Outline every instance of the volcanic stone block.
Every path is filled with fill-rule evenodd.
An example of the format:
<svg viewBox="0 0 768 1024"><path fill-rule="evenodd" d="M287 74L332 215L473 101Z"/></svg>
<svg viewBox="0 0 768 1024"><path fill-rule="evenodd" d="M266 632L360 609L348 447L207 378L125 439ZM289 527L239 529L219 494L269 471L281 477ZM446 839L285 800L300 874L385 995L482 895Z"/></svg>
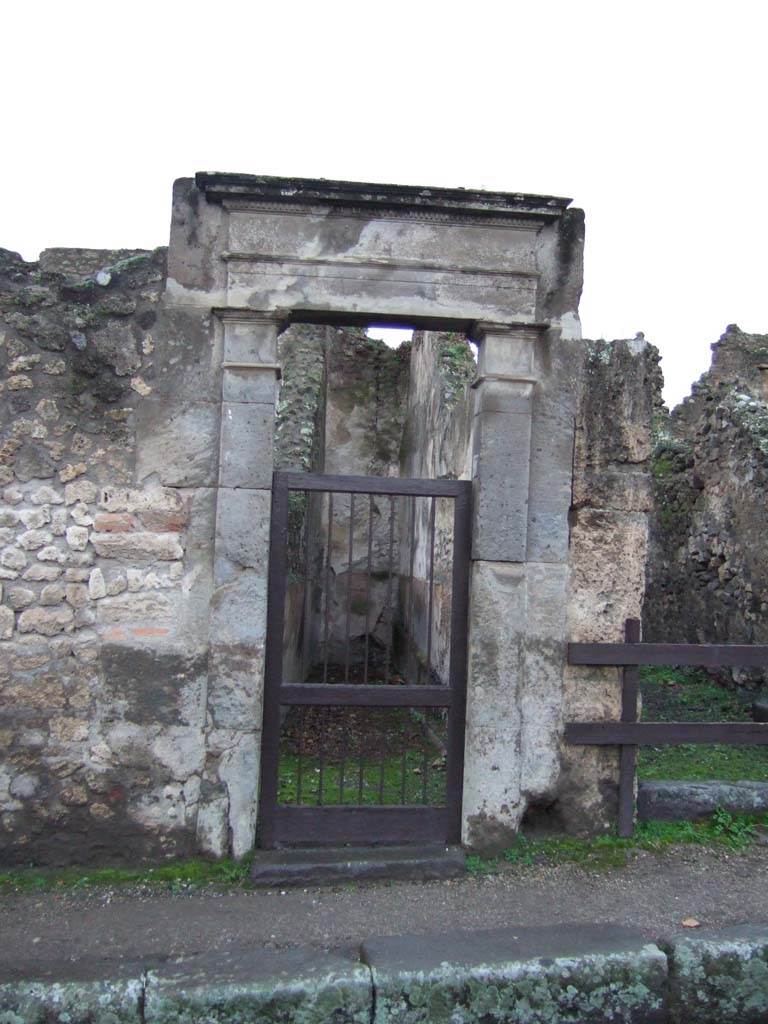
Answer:
<svg viewBox="0 0 768 1024"><path fill-rule="evenodd" d="M223 375L222 394L225 402L268 404L274 403L276 377L275 370L262 368L239 368L224 368Z"/></svg>
<svg viewBox="0 0 768 1024"><path fill-rule="evenodd" d="M681 1023L689 1021L698 1024L723 1024L728 1021L737 1024L763 1024L768 1018L768 926L743 925L737 927L677 937L670 944L670 980L673 1021Z"/></svg>
<svg viewBox="0 0 768 1024"><path fill-rule="evenodd" d="M0 1020L5 1024L140 1024L143 1020L141 1009L143 993L143 971L140 965L110 963L76 966L70 963L47 967L39 972L30 969L32 980L0 979Z"/></svg>
<svg viewBox="0 0 768 1024"><path fill-rule="evenodd" d="M220 487L264 489L271 487L273 464L272 448L275 412L273 404L251 404L224 402L222 406L222 423L220 473Z"/></svg>
<svg viewBox="0 0 768 1024"><path fill-rule="evenodd" d="M758 813L768 811L768 783L751 781L735 782L718 781L706 782L680 781L640 782L638 789L638 819L643 820L688 820L706 817L721 808L732 813Z"/></svg>
<svg viewBox="0 0 768 1024"><path fill-rule="evenodd" d="M204 1024L215 1020L219 1024L238 1024L245 1021L278 1022L282 1024L369 1024L372 999L370 973L367 968L338 956L303 950L280 952L248 950L231 953L207 954L176 964L165 965L150 973L147 981L144 1017L146 1024Z"/></svg>
<svg viewBox="0 0 768 1024"><path fill-rule="evenodd" d="M216 543L215 548L217 564L217 576L222 582L231 575L222 562L231 563L233 571L235 566L256 569L266 577L269 545L269 529L271 492L266 490L254 490L227 488L221 487L218 493L217 508Z"/></svg>
<svg viewBox="0 0 768 1024"><path fill-rule="evenodd" d="M531 435L531 385L508 384L509 389L521 389L516 398L519 409L513 412L484 412L475 417L473 473L475 495L474 504L472 558L490 561L522 562L526 559Z"/></svg>
<svg viewBox="0 0 768 1024"><path fill-rule="evenodd" d="M280 324L274 315L266 314L262 317L249 317L243 320L227 320L224 324L224 359L226 363L269 363L273 364L277 362L277 340Z"/></svg>
<svg viewBox="0 0 768 1024"><path fill-rule="evenodd" d="M362 946L362 960L371 966L376 994L374 1024L459 1024L482 1024L524 1021L528 1024L605 1024L660 1024L667 1019L666 995L667 963L664 952L644 939L639 931L613 926L563 926L371 939Z"/></svg>

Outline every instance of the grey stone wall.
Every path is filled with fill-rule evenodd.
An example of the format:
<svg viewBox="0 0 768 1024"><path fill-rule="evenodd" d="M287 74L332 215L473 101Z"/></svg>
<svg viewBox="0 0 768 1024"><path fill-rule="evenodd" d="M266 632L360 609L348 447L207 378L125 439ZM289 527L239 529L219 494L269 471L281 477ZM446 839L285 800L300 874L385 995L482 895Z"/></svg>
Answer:
<svg viewBox="0 0 768 1024"><path fill-rule="evenodd" d="M173 855L192 851L201 775L205 708L207 628L213 531L212 471L216 448L200 429L212 420L203 404L185 411L187 445L179 447L178 433L169 434L169 395L201 375L205 354L194 343L208 333L181 333L159 302L164 283L166 252L47 250L35 265L4 251L0 257L0 673L0 847L4 861L44 862Z"/></svg>
<svg viewBox="0 0 768 1024"><path fill-rule="evenodd" d="M701 643L768 643L768 362L768 335L749 335L732 324L714 346L711 369L694 385L691 395L670 414L663 410L658 417L652 464L654 505L651 550L644 616L645 639L657 641ZM722 682L752 688L768 684L768 672L735 668L718 673Z"/></svg>
<svg viewBox="0 0 768 1024"><path fill-rule="evenodd" d="M527 506L527 561L491 564L476 560L472 584L473 619L483 622L484 637L470 644L470 682L465 800L478 808L469 823L468 840L475 846L503 846L520 822L547 820L573 831L602 829L615 821L617 758L611 751L566 746L561 739L564 721L618 718L621 685L617 671L567 667L565 641L621 641L625 618L640 615L651 504L649 465L654 412L659 407L661 379L656 350L642 339L610 342L542 338L537 347L531 458L532 483ZM473 361L440 359L446 344L465 344L449 336L427 333L414 339L408 416L403 443L403 475L469 478L472 472L472 441L482 401L467 383L478 372ZM447 625L438 599L435 606L436 663L443 678L447 668ZM492 801L505 807L505 821L489 810ZM426 634L424 600L416 628ZM426 546L426 525L419 522L416 536ZM487 515L500 515L492 506Z"/></svg>
<svg viewBox="0 0 768 1024"><path fill-rule="evenodd" d="M468 750L477 750L465 772L465 797L477 810L468 818L467 837L476 846L502 847L522 821L546 820L571 830L596 831L615 823L617 759L596 749L565 746L562 737L564 721L617 719L621 708L618 673L566 666L566 642L621 641L625 618L641 615L650 501L648 481L652 418L659 386L658 353L642 339L608 342L544 337L536 346L533 368L538 378L532 396L529 497L522 513L527 516L524 559L502 563L475 561L472 585L472 624L470 635L470 681L468 716ZM474 623L482 623L491 635L476 640ZM504 815L491 813L492 805L504 806Z"/></svg>
<svg viewBox="0 0 768 1024"><path fill-rule="evenodd" d="M658 350L639 337L630 341L585 341L576 406L572 509L569 517L570 527L567 592L567 637L574 642L622 642L625 619L641 617L647 555L651 501L649 469L652 446L652 423L660 402L661 377ZM555 801L537 796L529 813L534 821L542 811L574 831L592 831L616 824L618 755L615 751L594 747L559 746L560 773ZM567 721L618 720L621 708L621 687L619 670L565 666L562 714Z"/></svg>
<svg viewBox="0 0 768 1024"><path fill-rule="evenodd" d="M0 844L4 861L41 863L176 856L194 851L241 857L253 846L257 825L262 730L279 728L279 709L263 721L263 681L272 470L286 468L341 473L469 477L474 488L464 839L478 848L507 843L527 813L554 813L570 827L600 826L610 819L617 772L609 756L562 748L562 725L568 718L618 715L617 675L570 671L565 665L566 640L619 640L626 616L638 614L644 582L650 426L657 376L654 352L643 342L581 343L577 313L581 282L582 214L556 198L390 189L369 195L364 186L298 182L313 193L295 202L269 179L206 175L175 183L170 252L50 250L34 265L6 252L0 258ZM358 585L367 557L369 507L356 503L352 534L353 570L344 575L350 537L342 501L328 528L327 506L292 507L289 528L314 539L317 558L330 551L335 591L331 642L338 643L351 607L350 635L359 640L369 618L380 629L388 569L389 502L373 502L373 567L381 585L364 601ZM290 318L329 321L333 311L355 323L374 315L470 331L480 350L476 368L461 338L427 333L396 353L354 328L285 326ZM298 588L290 586L286 658L292 672L302 676L319 653L319 634ZM437 509L436 672L446 672L448 519ZM417 649L424 630L426 517L417 523ZM395 565L404 573L399 544L406 525L395 502Z"/></svg>

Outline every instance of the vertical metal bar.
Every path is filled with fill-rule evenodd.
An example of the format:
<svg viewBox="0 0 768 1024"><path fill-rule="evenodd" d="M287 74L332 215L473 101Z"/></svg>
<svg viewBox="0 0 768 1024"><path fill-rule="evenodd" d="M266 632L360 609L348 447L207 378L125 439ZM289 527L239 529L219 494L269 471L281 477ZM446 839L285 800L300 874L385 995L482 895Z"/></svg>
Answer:
<svg viewBox="0 0 768 1024"><path fill-rule="evenodd" d="M341 749L339 767L339 803L344 805L344 795L348 738L347 735L347 730L342 728L341 733ZM336 707L331 710L331 715L340 718L343 714L343 708Z"/></svg>
<svg viewBox="0 0 768 1024"><path fill-rule="evenodd" d="M303 777L303 758L304 744L305 726L306 706L302 705L299 710L299 734L298 751L297 774L296 802L297 806L301 804Z"/></svg>
<svg viewBox="0 0 768 1024"><path fill-rule="evenodd" d="M355 495L353 492L350 496L350 510L348 544L347 583L347 597L345 639L345 682L349 683L350 659L350 631L351 609L352 565L353 560L354 522L354 509Z"/></svg>
<svg viewBox="0 0 768 1024"><path fill-rule="evenodd" d="M433 616L434 563L436 503L436 498L432 495L431 500L429 528L430 548L428 587L427 641L426 680L428 686L431 681L432 620Z"/></svg>
<svg viewBox="0 0 768 1024"><path fill-rule="evenodd" d="M328 527L326 545L325 590L324 642L323 683L327 683L328 673L328 653L329 631L330 597L331 553L333 525L333 492L329 492L328 499Z"/></svg>
<svg viewBox="0 0 768 1024"><path fill-rule="evenodd" d="M426 735L425 738L425 744L422 761L422 803L426 805L427 803L427 795L428 765L428 753L426 745Z"/></svg>
<svg viewBox="0 0 768 1024"><path fill-rule="evenodd" d="M394 567L393 563L394 541L395 506L395 497L390 495L389 549L388 564L387 598L386 603L387 610L386 617L387 628L386 633L385 666L383 684L389 683L391 657L393 622L392 597L392 579Z"/></svg>
<svg viewBox="0 0 768 1024"><path fill-rule="evenodd" d="M358 777L358 804L362 805L363 799L364 777L364 752L362 738L360 735L359 740L359 754Z"/></svg>
<svg viewBox="0 0 768 1024"><path fill-rule="evenodd" d="M385 770L385 757L384 748L382 744L380 755L380 765L379 788L379 804L384 804L384 792Z"/></svg>
<svg viewBox="0 0 768 1024"><path fill-rule="evenodd" d="M319 709L320 723L320 741L318 755L318 766L319 770L318 785L318 804L323 806L324 796L325 753L327 729L327 718L328 708L323 706Z"/></svg>
<svg viewBox="0 0 768 1024"><path fill-rule="evenodd" d="M260 792L260 845L265 848L273 848L275 844L275 814L278 797L279 776L280 692L283 666L283 640L285 609L287 566L288 487L283 474L275 473L273 477L268 578L268 601L265 652L265 670Z"/></svg>
<svg viewBox="0 0 768 1024"><path fill-rule="evenodd" d="M634 829L634 798L637 746L625 744L620 747L619 793L619 837L632 837ZM635 666L625 666L623 670L621 722L636 722L638 717L639 668ZM636 619L627 619L625 623L625 643L639 643L641 632L640 620Z"/></svg>
<svg viewBox="0 0 768 1024"><path fill-rule="evenodd" d="M305 543L305 554L304 577L302 635L301 668L305 675L309 667L310 647L310 626L312 610L312 585L311 566L312 544L312 523L313 493L308 491L302 491L306 502L304 519Z"/></svg>
<svg viewBox="0 0 768 1024"><path fill-rule="evenodd" d="M410 673L410 665L418 665L416 642L413 634L414 616L414 573L416 538L416 496L411 497L411 510L409 556L408 608L405 625L406 645L406 671Z"/></svg>
<svg viewBox="0 0 768 1024"><path fill-rule="evenodd" d="M406 804L406 783L407 761L407 731L404 731L401 755L401 804Z"/></svg>
<svg viewBox="0 0 768 1024"><path fill-rule="evenodd" d="M449 683L452 689L452 702L448 713L446 753L446 802L450 816L448 842L459 843L461 835L461 813L464 759L464 738L466 707L467 649L469 595L472 485L467 481L454 501L453 557L451 599Z"/></svg>
<svg viewBox="0 0 768 1024"><path fill-rule="evenodd" d="M365 635L364 674L364 684L368 684L369 662L370 617L372 561L373 521L374 497L371 493L369 499L368 532L367 563L366 590Z"/></svg>

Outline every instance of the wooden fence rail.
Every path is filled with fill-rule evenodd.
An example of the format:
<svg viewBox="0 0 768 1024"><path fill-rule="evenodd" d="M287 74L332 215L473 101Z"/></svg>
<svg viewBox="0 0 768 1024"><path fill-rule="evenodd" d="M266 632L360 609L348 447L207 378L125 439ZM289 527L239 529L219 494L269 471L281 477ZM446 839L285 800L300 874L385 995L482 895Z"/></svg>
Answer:
<svg viewBox="0 0 768 1024"><path fill-rule="evenodd" d="M610 666L623 668L621 721L570 722L565 725L565 741L575 745L618 745L620 749L619 802L619 836L632 836L634 825L634 795L637 747L643 745L676 745L686 743L717 743L731 745L768 745L768 724L729 722L707 723L659 723L638 721L639 666L768 667L768 645L705 645L640 643L640 620L630 619L625 622L625 643L573 643L568 646L568 660L570 665Z"/></svg>

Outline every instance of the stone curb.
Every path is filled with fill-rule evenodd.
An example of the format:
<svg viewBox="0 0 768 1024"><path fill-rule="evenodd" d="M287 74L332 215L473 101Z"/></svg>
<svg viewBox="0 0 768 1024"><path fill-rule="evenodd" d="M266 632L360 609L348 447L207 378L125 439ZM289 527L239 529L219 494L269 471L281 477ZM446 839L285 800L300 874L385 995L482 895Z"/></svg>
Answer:
<svg viewBox="0 0 768 1024"><path fill-rule="evenodd" d="M611 926L565 926L371 939L361 946L360 959L302 949L277 952L250 949L200 955L147 968L134 964L50 965L31 978L0 980L0 1024L328 1024L551 1024L688 1024L722 1024L755 1024L768 1020L768 925L748 926L674 936L667 941L651 944L637 930Z"/></svg>

